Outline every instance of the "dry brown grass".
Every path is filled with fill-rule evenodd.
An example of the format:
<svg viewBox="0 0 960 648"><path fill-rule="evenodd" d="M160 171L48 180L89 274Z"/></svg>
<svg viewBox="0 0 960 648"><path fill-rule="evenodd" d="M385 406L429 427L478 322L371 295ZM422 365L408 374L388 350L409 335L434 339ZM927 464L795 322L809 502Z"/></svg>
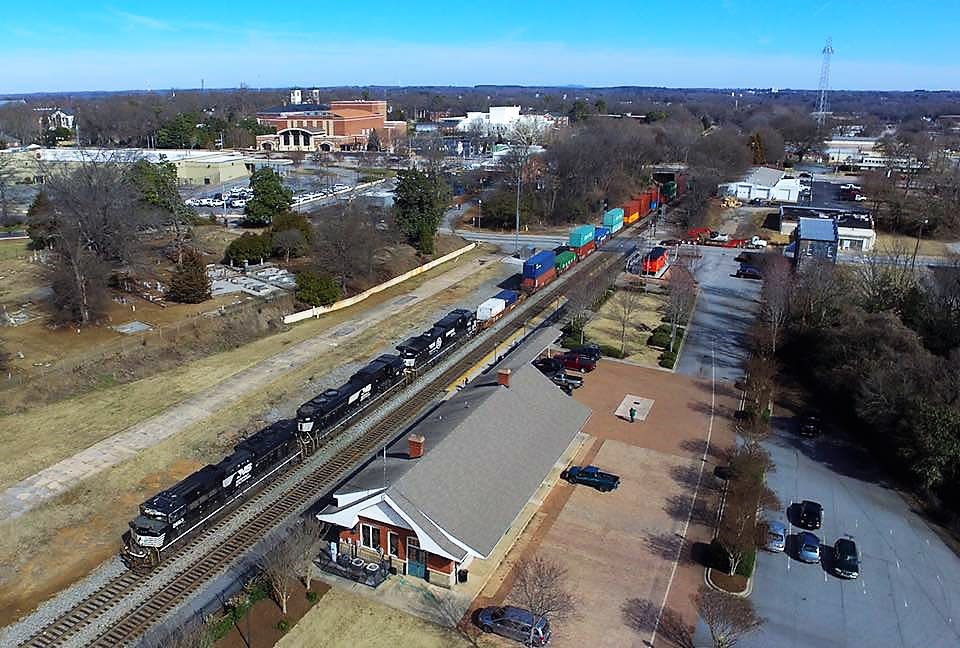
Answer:
<svg viewBox="0 0 960 648"><path fill-rule="evenodd" d="M917 245L917 238L914 236L909 236L886 233L878 233L874 249L882 254L884 250L902 250L912 255ZM925 239L920 241L918 254L922 256L948 256L950 251L945 241Z"/></svg>
<svg viewBox="0 0 960 648"><path fill-rule="evenodd" d="M70 492L0 526L0 626L25 614L52 594L68 585L120 550L120 537L141 501L185 476L198 466L221 458L241 432L251 432L261 427L264 415L275 408L289 415L297 404L316 393L324 384L321 377L333 366L374 355L383 345L426 323L428 310L456 302L501 269L489 263L467 279L439 292L426 305L411 306L382 326L372 327L309 363L257 389L218 412L131 459L82 482ZM253 362L284 347L283 333L154 378L110 390L109 399L98 404L94 399L106 396L99 392L83 398L85 443L74 445L73 434L52 433L46 446L37 443L37 435L24 426L10 442L44 452L48 462L56 455L68 455L85 446L98 435L106 436L147 416L147 411L159 410L177 384L182 398L187 390L224 378L223 367ZM303 339L318 332L307 323L288 332ZM43 468L40 464L17 463L19 471ZM68 408L59 411L61 425L69 414ZM144 383L150 383L151 389L140 393ZM348 309L340 315L349 320Z"/></svg>
<svg viewBox="0 0 960 648"><path fill-rule="evenodd" d="M139 423L291 346L313 337L359 316L366 310L395 298L452 268L444 266L413 279L409 282L374 296L357 306L304 322L288 330L253 341L238 348L181 364L175 368L128 384L108 385L84 395L12 415L0 416L0 441L7 450L8 459L0 472L0 487L5 487L135 424ZM324 374L330 369L404 336L419 325L423 304L404 310L397 316L350 339L298 370L288 372L288 376ZM442 291L429 301L429 307L457 300L503 269L499 264L486 264L452 288ZM464 255L462 263L474 263L484 252L476 251ZM48 442L38 442L37 430L42 430Z"/></svg>
<svg viewBox="0 0 960 648"><path fill-rule="evenodd" d="M365 648L392 648L404 646L415 646L419 648L453 648L473 645L452 630L384 605L367 597L359 595L334 587L276 644L277 648L298 648L304 646L315 648L338 648L342 646L361 646ZM481 637L478 645L489 646L500 644L491 637Z"/></svg>
<svg viewBox="0 0 960 648"><path fill-rule="evenodd" d="M662 317L661 311L665 303L665 296L653 293L646 293L641 296L640 305L633 317L633 323L627 330L625 350L627 360L649 366L657 366L658 360L661 350L648 346L646 342L650 335L650 331L660 325ZM620 349L620 323L616 314L615 295L606 301L588 324L585 330L586 336L592 341Z"/></svg>

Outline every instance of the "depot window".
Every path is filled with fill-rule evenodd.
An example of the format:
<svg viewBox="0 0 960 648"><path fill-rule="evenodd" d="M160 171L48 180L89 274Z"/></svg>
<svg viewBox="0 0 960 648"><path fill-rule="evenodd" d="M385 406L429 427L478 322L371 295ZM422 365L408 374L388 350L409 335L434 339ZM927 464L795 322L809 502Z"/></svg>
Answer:
<svg viewBox="0 0 960 648"><path fill-rule="evenodd" d="M361 524L361 542L362 546L375 550L379 550L381 546L381 531L379 527L369 525L365 524Z"/></svg>

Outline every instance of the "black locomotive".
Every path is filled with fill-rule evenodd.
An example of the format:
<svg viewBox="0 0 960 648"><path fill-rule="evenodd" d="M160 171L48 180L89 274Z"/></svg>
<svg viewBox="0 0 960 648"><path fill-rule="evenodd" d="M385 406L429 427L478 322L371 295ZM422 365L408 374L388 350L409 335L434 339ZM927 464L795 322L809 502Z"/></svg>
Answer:
<svg viewBox="0 0 960 648"><path fill-rule="evenodd" d="M446 316L434 323L432 328L418 336L409 338L396 347L400 354L405 368L409 371L417 371L430 364L442 353L457 345L476 333L478 329L478 324L475 312L465 309L457 309L450 312Z"/></svg>
<svg viewBox="0 0 960 648"><path fill-rule="evenodd" d="M237 444L231 454L215 465L207 465L172 487L154 496L140 505L140 515L129 523L130 530L124 534L124 558L131 567L151 566L161 562L163 552L180 539L202 526L217 513L275 477L300 456L300 443L293 425L287 420L265 428Z"/></svg>

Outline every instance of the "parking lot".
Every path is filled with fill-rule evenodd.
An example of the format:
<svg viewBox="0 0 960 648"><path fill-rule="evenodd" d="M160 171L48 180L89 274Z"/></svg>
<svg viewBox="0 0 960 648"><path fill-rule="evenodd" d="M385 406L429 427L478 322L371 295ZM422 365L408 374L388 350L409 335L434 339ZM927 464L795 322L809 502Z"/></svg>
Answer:
<svg viewBox="0 0 960 648"><path fill-rule="evenodd" d="M839 580L819 565L802 564L788 555L760 552L751 598L765 625L738 644L752 648L781 647L875 646L890 647L943 647L960 645L960 561L877 470L872 459L846 442L838 429L815 440L800 439L790 412L777 411L773 421L773 437L765 444L777 468L767 479L784 505L784 510L769 512L768 517L788 522L786 507L807 498L824 505L823 526L818 532L829 565L829 548L840 536L853 536L862 555L861 577L854 581ZM729 387L742 373L746 332L752 320L760 285L731 276L737 265L729 251L706 249L698 275L701 291L692 325L678 363L678 372L694 377L704 377L711 371L709 360L714 353L718 385ZM709 639L701 622L697 636L700 641ZM789 525L789 534L799 530Z"/></svg>
<svg viewBox="0 0 960 648"><path fill-rule="evenodd" d="M511 586L510 567L521 557L537 556L557 561L568 570L569 582L578 602L578 615L556 624L553 646L619 646L642 645L651 638L652 623L670 589L671 607L692 626L695 620L689 598L702 581L702 568L690 563L690 543L709 541L710 531L689 514L702 463L704 467L702 494L712 480L713 454L702 462L708 432L714 443L732 443L732 434L722 425L711 426L711 383L610 360L602 360L596 370L586 375L584 386L574 392L574 397L594 411L584 430L590 437L574 464L592 464L622 477L619 489L605 494L584 485L558 484L477 602L478 606L504 602ZM627 393L654 401L645 420L633 423L614 414ZM680 539L686 529L688 542L680 556Z"/></svg>

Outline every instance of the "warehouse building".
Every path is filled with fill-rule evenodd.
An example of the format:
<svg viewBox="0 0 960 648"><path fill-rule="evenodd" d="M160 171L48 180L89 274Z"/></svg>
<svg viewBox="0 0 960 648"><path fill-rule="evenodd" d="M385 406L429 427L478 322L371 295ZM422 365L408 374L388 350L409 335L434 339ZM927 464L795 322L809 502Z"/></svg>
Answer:
<svg viewBox="0 0 960 648"><path fill-rule="evenodd" d="M522 526L521 512L578 436L591 411L565 394L530 362L562 333L549 326L534 333L493 369L480 375L430 413L336 491L330 502L316 517L340 530L338 540L331 544L331 553L349 565L349 560L389 561L395 572L449 588L466 579L472 563L489 558L498 544L512 528Z"/></svg>
<svg viewBox="0 0 960 648"><path fill-rule="evenodd" d="M718 194L732 196L745 202L755 199L783 202L796 203L800 198L801 184L799 178L788 174L782 170L769 167L754 167L741 181L721 184L718 188Z"/></svg>

